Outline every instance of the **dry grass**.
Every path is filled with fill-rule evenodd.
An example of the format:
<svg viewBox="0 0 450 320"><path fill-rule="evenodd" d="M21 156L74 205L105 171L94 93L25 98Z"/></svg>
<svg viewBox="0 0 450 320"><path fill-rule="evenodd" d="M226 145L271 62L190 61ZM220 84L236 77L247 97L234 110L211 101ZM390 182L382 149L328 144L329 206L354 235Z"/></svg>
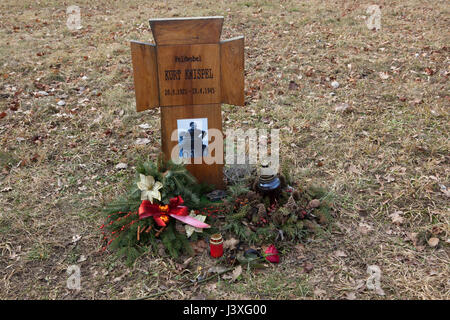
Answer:
<svg viewBox="0 0 450 320"><path fill-rule="evenodd" d="M188 269L181 271L174 261L143 256L131 270L99 252L100 238L97 227L102 222L100 208L123 191L133 174L133 166L142 159L156 157L159 146L159 115L157 111L135 112L129 40L153 40L146 19L157 17L223 15L225 20L222 38L246 35L246 107L223 106L225 126L281 128L283 160L290 164L295 175L303 184L318 184L327 188L336 199L337 223L330 230L307 241L302 249L284 248L283 263L260 273L245 272L240 280L232 284L222 280L186 290L175 291L162 298L195 298L370 299L382 298L365 287L367 265L378 265L382 272L381 285L388 299L449 299L449 201L440 186L450 189L449 168L449 5L447 1L377 1L382 7L382 29L377 32L368 30L364 21L365 10L373 1L197 1L130 1L121 4L111 1L75 1L81 7L83 30L72 32L66 28L66 7L55 1L3 1L0 5L0 114L4 113L0 126L0 298L64 299L68 298L103 299L140 297L164 288L176 287L213 263L205 254ZM72 264L81 265L82 291L76 292L66 289L66 268ZM149 146L136 146L134 140L145 137L153 140ZM402 224L394 224L390 215L400 210ZM426 244L430 236L441 239L435 248ZM114 170L119 161L130 165L126 171ZM83 236L76 246L70 243L74 234ZM51 92L50 96L38 97L33 94L41 90ZM296 81L299 89L289 90L289 81ZM349 104L345 112L335 110L343 103ZM152 128L144 131L137 126L144 122ZM340 87L334 90L330 84L335 78ZM56 106L60 98L65 98L66 106ZM384 80L379 73L387 73L389 77Z"/></svg>

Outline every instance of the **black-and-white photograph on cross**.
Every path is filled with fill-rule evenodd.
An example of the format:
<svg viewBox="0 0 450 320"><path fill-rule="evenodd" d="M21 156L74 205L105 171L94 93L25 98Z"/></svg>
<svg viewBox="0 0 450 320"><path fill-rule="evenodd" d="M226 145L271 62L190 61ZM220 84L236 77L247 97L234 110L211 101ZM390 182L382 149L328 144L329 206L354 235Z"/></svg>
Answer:
<svg viewBox="0 0 450 320"><path fill-rule="evenodd" d="M202 157L208 156L208 125L207 118L202 118L198 119L177 119L178 134L179 154L180 158L193 158Z"/></svg>

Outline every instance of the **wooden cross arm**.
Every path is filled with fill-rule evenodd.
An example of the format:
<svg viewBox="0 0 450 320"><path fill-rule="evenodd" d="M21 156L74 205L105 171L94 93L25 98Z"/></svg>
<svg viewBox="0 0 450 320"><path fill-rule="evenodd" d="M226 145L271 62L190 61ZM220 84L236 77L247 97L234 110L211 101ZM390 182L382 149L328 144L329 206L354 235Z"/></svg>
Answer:
<svg viewBox="0 0 450 320"><path fill-rule="evenodd" d="M245 97L244 96L244 36L238 37L226 40L220 42L220 52L221 74L221 102L223 103L240 106L244 106Z"/></svg>
<svg viewBox="0 0 450 320"><path fill-rule="evenodd" d="M135 41L131 41L131 49L133 70L136 101L136 111L142 111L160 106L159 96L156 51L156 46L153 44Z"/></svg>
<svg viewBox="0 0 450 320"><path fill-rule="evenodd" d="M156 45L131 40L131 48L137 111L141 111L157 107L183 105L214 104L224 103L242 106L244 105L244 37L238 37L227 40L219 41L224 17L203 17L199 18L152 19L150 22ZM191 56L196 59L194 64L190 61L186 61L182 58Z"/></svg>
<svg viewBox="0 0 450 320"><path fill-rule="evenodd" d="M174 18L150 19L149 21L153 36L157 45L181 45L204 44L219 43L224 17L222 16L211 16L209 17L186 17Z"/></svg>

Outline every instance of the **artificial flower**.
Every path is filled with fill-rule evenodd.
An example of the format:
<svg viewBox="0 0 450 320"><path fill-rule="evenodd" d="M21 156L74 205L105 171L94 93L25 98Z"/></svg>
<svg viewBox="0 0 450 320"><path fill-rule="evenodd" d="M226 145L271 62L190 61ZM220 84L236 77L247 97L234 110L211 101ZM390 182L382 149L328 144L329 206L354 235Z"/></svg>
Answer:
<svg viewBox="0 0 450 320"><path fill-rule="evenodd" d="M138 187L141 191L141 200L148 200L152 203L153 203L153 199L157 199L157 200L161 201L161 195L159 191L157 191L163 187L163 186L161 182L157 181L155 181L154 177L150 176L146 176L142 174L140 174L140 181L136 183Z"/></svg>
<svg viewBox="0 0 450 320"><path fill-rule="evenodd" d="M274 245L272 243L265 251L265 258L270 262L275 263L279 263L280 259L279 254L278 256L278 251Z"/></svg>
<svg viewBox="0 0 450 320"><path fill-rule="evenodd" d="M200 228L189 225L186 225L185 228L187 237L189 238L195 232L199 232L199 233L203 232L203 228ZM206 216L204 215L196 215L193 210L192 210L189 215L191 217L202 222L205 222L206 218Z"/></svg>
<svg viewBox="0 0 450 320"><path fill-rule="evenodd" d="M176 196L178 197L171 198L168 205L163 205L153 204L148 200L143 200L138 210L139 214L139 219L144 219L149 217L153 217L158 226L165 227L167 222L169 221L169 216L196 228L209 228L209 225L188 215L188 208L185 206L183 206L184 202L181 196Z"/></svg>

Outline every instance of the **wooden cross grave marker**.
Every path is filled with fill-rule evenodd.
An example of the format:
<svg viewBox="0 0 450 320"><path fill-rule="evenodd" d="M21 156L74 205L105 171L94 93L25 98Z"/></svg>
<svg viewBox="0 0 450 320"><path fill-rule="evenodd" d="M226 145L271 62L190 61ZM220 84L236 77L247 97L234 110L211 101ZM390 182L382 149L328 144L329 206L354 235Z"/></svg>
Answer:
<svg viewBox="0 0 450 320"><path fill-rule="evenodd" d="M137 112L161 106L161 146L166 159L171 159L172 150L178 145L179 158L190 158L191 164L186 165L187 169L201 182L213 184L218 188L224 188L223 173L223 153L217 154L209 151L208 147L212 141L207 131L214 128L222 132L221 103L244 106L244 36L222 41L220 39L224 17L199 17L188 18L150 19L150 25L156 45L131 40L131 47ZM217 159L218 155L222 161L210 164L204 163L211 157ZM175 140L171 133L177 132Z"/></svg>

